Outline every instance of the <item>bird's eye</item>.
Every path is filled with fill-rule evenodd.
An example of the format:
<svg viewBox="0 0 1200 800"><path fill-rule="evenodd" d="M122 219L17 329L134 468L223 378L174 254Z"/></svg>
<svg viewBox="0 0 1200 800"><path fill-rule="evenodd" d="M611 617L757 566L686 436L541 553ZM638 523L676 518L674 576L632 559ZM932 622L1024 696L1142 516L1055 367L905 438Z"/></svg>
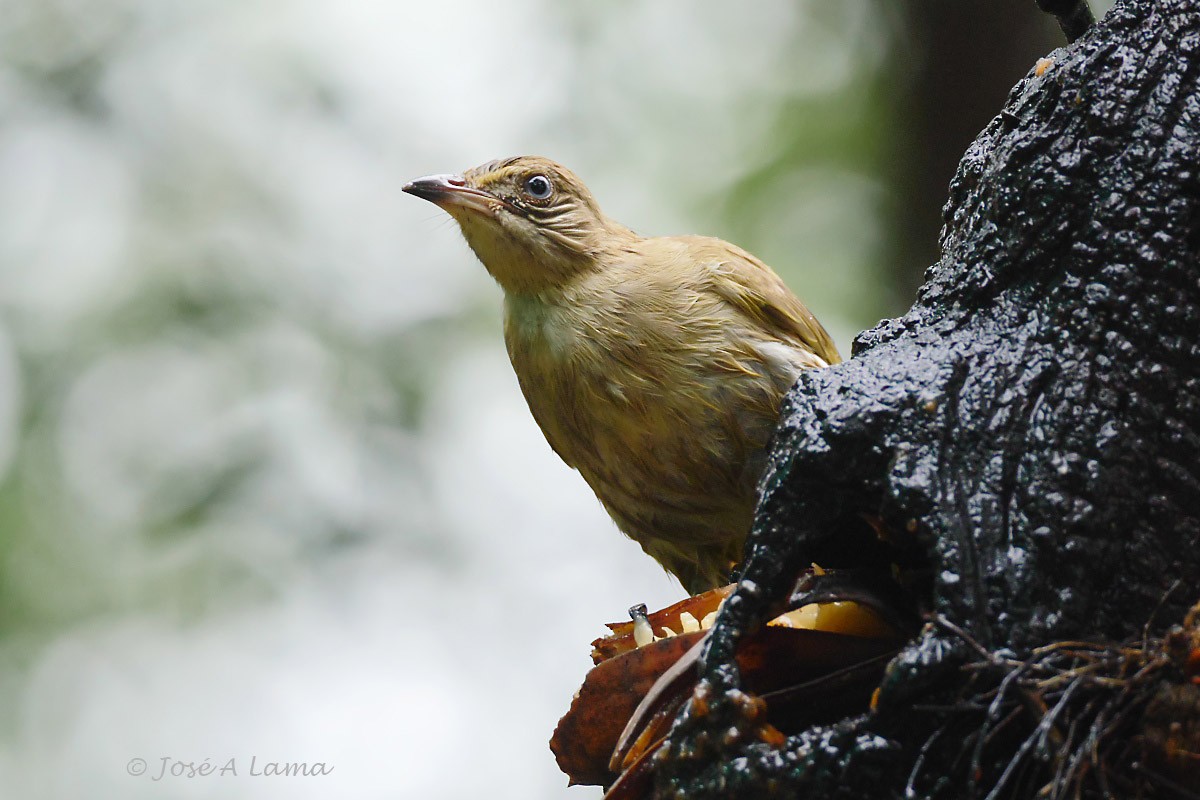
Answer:
<svg viewBox="0 0 1200 800"><path fill-rule="evenodd" d="M537 174L526 179L523 185L524 192L531 198L535 200L546 200L552 194L553 188L550 180L544 175Z"/></svg>

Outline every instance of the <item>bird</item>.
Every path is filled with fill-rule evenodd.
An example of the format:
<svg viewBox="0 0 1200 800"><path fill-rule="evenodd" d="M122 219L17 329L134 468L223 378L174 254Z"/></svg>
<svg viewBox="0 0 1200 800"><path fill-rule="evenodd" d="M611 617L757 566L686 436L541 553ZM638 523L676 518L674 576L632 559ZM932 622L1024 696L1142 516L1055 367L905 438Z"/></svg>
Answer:
<svg viewBox="0 0 1200 800"><path fill-rule="evenodd" d="M538 155L492 161L457 174L430 175L403 185L403 191L436 204L456 221L467 243L504 293L504 340L517 380L534 418L554 452L584 478L617 526L695 595L725 584L740 558L753 518L759 482L783 397L804 370L828 367L842 360L834 343L817 319L768 265L734 244L701 235L643 236L607 216L583 181L566 167Z"/></svg>

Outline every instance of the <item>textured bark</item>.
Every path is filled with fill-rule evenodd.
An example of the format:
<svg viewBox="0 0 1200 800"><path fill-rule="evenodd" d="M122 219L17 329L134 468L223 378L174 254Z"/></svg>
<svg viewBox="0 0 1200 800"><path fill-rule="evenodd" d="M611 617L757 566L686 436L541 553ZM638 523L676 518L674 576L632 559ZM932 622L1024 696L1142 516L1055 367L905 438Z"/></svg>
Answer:
<svg viewBox="0 0 1200 800"><path fill-rule="evenodd" d="M804 374L788 399L767 474L742 583L727 603L711 636L701 686L708 696L739 696L733 654L740 639L762 621L808 562L853 559L837 537L862 514L880 515L890 529L912 531L934 564L929 610L946 624L928 624L887 671L874 710L830 726L808 729L776 748L728 733L743 723L737 702L709 701L703 715L684 711L659 759L655 784L660 796L749 797L985 797L1010 761L1002 746L964 761L938 731L952 730L956 712L936 707L972 679L961 667L983 650L1022 659L1043 645L1067 639L1122 642L1180 621L1200 587L1200 4L1195 0L1130 0L1017 84L1004 108L967 151L952 185L941 252L909 314L859 335L853 358L839 366Z"/></svg>

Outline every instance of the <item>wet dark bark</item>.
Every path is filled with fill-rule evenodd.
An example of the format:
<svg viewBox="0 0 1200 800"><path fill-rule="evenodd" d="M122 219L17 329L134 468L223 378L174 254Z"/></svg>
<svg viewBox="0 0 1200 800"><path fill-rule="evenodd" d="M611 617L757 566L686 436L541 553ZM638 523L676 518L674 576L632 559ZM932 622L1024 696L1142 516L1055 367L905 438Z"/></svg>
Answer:
<svg viewBox="0 0 1200 800"><path fill-rule="evenodd" d="M1120 642L1163 631L1200 595L1200 1L1130 0L1017 84L1004 108L966 152L951 188L939 258L909 313L858 336L853 358L840 366L805 374L788 398L740 586L712 633L702 683L712 698L704 715L684 713L660 759L656 777L659 794L689 797L986 797L1011 759L1001 740L982 755L956 760L955 712L943 706L973 679L961 667L987 653L1021 659L1058 640ZM739 723L733 651L810 561L839 557L839 533L863 514L881 516L890 530L910 531L932 561L931 620L884 676L874 711L789 737L782 748L725 734ZM1034 763L1013 789L1041 786ZM1176 796L1154 783L1145 796Z"/></svg>

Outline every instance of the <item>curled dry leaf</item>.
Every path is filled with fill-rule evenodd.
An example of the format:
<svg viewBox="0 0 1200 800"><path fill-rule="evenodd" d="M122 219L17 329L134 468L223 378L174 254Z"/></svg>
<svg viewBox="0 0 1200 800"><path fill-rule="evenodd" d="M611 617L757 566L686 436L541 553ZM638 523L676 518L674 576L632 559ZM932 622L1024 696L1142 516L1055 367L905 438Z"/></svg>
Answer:
<svg viewBox="0 0 1200 800"><path fill-rule="evenodd" d="M731 584L644 616L658 639L639 648L635 640L635 622L609 624L612 635L592 642L595 663L550 742L559 765L573 784L611 785L613 796L638 797L646 791L652 753L661 745L680 709L693 693L705 630L678 633L703 621L710 623L723 600L734 590ZM840 601L798 605L746 640L737 661L752 702L762 704L766 713L755 735L776 737L868 707L872 690L905 634L864 602Z"/></svg>
<svg viewBox="0 0 1200 800"><path fill-rule="evenodd" d="M550 744L561 770L568 775L571 784L606 785L614 779L608 769L608 763L622 731L641 701L659 677L681 659L705 634L697 632L659 640L642 648L627 650L618 657L607 659L589 671L568 712L560 721Z"/></svg>
<svg viewBox="0 0 1200 800"><path fill-rule="evenodd" d="M731 584L690 597L658 611L646 615L646 619L657 638L663 638L663 631L669 631L673 634L685 632L683 614L688 614L693 619L703 621L719 609L720 605L733 591L735 584ZM592 657L595 664L637 648L634 621L606 624L612 633L608 636L599 638L592 642Z"/></svg>

